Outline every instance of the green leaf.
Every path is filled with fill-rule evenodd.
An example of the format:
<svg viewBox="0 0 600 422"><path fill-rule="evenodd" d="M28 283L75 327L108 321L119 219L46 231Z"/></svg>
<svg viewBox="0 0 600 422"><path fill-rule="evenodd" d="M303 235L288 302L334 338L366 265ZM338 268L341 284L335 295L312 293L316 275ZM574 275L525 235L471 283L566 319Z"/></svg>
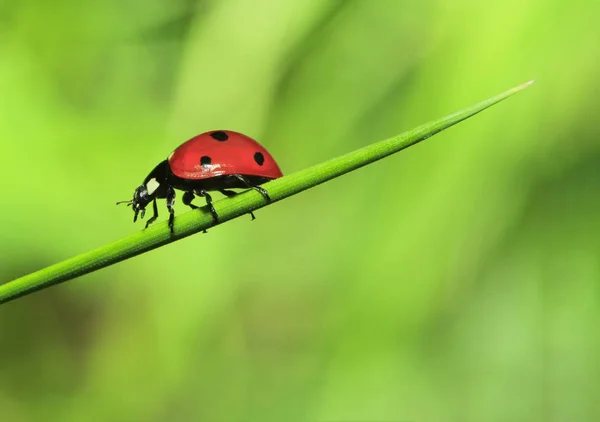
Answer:
<svg viewBox="0 0 600 422"><path fill-rule="evenodd" d="M268 191L272 201L268 204L260 193L250 190L231 198L226 198L213 203L220 219L220 224L293 195L398 152L430 137L529 87L535 81L530 81L443 118L425 124L399 135L367 146L342 156L269 182L262 186ZM194 210L175 217L175 233L171 234L166 221L124 238L4 284L0 286L0 304L61 282L69 280L135 256L212 227L212 218L206 207Z"/></svg>

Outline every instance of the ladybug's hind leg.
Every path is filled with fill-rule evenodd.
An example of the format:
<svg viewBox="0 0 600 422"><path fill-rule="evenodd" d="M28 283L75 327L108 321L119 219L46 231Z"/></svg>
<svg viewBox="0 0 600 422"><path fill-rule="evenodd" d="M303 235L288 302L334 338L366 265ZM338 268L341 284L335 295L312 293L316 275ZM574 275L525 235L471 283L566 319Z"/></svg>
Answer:
<svg viewBox="0 0 600 422"><path fill-rule="evenodd" d="M235 174L231 176L237 179L248 188L251 189L258 191L268 202L272 201L268 193L265 189L260 186L252 184L245 176L239 174ZM252 218L252 220L255 220L255 217L252 211L250 214Z"/></svg>
<svg viewBox="0 0 600 422"><path fill-rule="evenodd" d="M234 191L222 189L223 190L219 190L219 192L228 197L233 197L237 195L238 193ZM249 214L250 214L252 218L252 220L255 220L255 217L252 211L251 210Z"/></svg>
<svg viewBox="0 0 600 422"><path fill-rule="evenodd" d="M236 178L240 181L248 188L253 189L257 191L270 203L271 199L268 193L265 189L260 186L252 184L245 176L239 174L235 174L231 176Z"/></svg>
<svg viewBox="0 0 600 422"><path fill-rule="evenodd" d="M234 191L224 189L220 189L219 192L228 197L233 197L237 195L238 193Z"/></svg>

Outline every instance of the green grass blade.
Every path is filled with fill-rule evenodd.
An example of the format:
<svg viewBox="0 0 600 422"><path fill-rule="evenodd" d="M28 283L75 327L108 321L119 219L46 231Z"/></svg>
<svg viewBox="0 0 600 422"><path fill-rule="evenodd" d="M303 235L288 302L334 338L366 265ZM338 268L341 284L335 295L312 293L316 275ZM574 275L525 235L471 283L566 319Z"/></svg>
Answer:
<svg viewBox="0 0 600 422"><path fill-rule="evenodd" d="M4 284L0 286L0 304L61 282L69 280L127 259L211 227L212 218L205 207L175 217L175 235L170 234L166 221L91 251L66 260ZM269 192L273 203L342 175L395 153L426 139L468 118L530 86L535 81L530 81L498 95L466 108L456 113L420 126L402 134L367 146L353 152L275 180L263 185ZM222 223L268 205L260 193L251 190L231 198L226 198L213 203Z"/></svg>

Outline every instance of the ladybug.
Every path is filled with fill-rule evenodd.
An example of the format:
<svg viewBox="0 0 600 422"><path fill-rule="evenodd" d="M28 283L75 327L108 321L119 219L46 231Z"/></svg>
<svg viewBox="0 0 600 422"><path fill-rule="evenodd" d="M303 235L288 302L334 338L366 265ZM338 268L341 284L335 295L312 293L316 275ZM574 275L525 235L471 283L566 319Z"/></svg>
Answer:
<svg viewBox="0 0 600 422"><path fill-rule="evenodd" d="M208 191L218 191L228 197L234 196L238 193L228 189L254 189L261 193L266 200L271 201L268 192L259 185L283 175L278 165L269 152L255 140L243 134L233 131L219 130L200 134L188 140L173 151L168 158L157 165L134 192L132 201L119 201L117 204L125 203L133 208L135 223L139 214L144 218L146 206L152 201L153 215L146 223L146 228L158 218L157 198L166 198L166 205L169 212L169 227L173 234L175 189L183 191L182 202L194 210L199 207L191 203L195 196L204 197L216 225L219 218L212 204L212 198ZM252 219L256 218L251 211Z"/></svg>

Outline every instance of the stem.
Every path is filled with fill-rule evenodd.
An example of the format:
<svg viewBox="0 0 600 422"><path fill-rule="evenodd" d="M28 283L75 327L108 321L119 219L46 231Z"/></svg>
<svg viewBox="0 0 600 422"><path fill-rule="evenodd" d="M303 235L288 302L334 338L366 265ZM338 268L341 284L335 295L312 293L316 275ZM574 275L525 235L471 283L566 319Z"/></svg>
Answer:
<svg viewBox="0 0 600 422"><path fill-rule="evenodd" d="M81 276L207 229L212 226L212 217L205 207L177 216L175 220L175 233L171 235L166 221L116 241L9 282L0 286L0 304L56 284ZM443 118L425 124L397 136L367 146L339 157L269 182L262 186L268 191L273 203L325 182L393 154L428 138L468 118L530 86L535 81L530 81ZM222 223L268 205L260 193L253 190L249 190L239 195L215 202L214 206Z"/></svg>

